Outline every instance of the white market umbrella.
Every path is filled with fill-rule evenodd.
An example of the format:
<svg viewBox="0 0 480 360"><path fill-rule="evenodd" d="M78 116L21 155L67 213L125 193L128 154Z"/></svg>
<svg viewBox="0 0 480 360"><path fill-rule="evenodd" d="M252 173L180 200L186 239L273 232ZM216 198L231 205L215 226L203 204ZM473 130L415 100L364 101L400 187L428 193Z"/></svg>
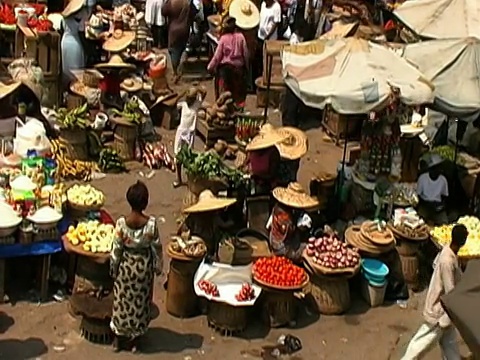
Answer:
<svg viewBox="0 0 480 360"><path fill-rule="evenodd" d="M392 87L399 88L402 102L413 105L428 103L433 100L433 86L424 78L422 74L405 60L385 47L359 38L347 38L330 41L313 41L297 45L285 46L282 53L282 62L285 83L307 106L324 109L325 105L330 104L336 112L346 114L360 114L379 109L386 104L392 92Z"/></svg>
<svg viewBox="0 0 480 360"><path fill-rule="evenodd" d="M474 113L480 111L480 40L472 38L456 39L433 40L406 45L403 50L403 56L420 70L434 86L435 104L440 111L451 114Z"/></svg>
<svg viewBox="0 0 480 360"><path fill-rule="evenodd" d="M411 0L405 2L394 11L394 15L409 28L417 34L424 37L438 39L456 38L475 37L480 38L480 1L476 0Z"/></svg>

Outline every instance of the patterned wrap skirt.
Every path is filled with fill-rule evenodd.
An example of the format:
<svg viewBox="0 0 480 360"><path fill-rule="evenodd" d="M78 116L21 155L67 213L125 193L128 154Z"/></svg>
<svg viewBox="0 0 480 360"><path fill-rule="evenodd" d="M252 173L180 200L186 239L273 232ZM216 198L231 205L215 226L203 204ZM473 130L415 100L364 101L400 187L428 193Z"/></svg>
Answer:
<svg viewBox="0 0 480 360"><path fill-rule="evenodd" d="M112 316L110 326L115 335L133 338L140 336L146 333L151 319L150 309L153 284L155 273L155 255L151 248L134 249L125 247L118 268L117 274L114 285L114 298Z"/></svg>

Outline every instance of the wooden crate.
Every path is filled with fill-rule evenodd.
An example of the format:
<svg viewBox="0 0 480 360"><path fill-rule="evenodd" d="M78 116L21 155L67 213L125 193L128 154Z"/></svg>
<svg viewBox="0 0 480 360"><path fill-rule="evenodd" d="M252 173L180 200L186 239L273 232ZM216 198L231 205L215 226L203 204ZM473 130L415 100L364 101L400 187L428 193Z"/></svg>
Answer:
<svg viewBox="0 0 480 360"><path fill-rule="evenodd" d="M2 56L1 62L5 65L9 65L13 60L15 56L15 30L4 29L0 29L0 42L2 47L4 47L2 50L3 58Z"/></svg>
<svg viewBox="0 0 480 360"><path fill-rule="evenodd" d="M266 85L268 82L268 55L272 56L272 60L271 85L284 85L282 70L281 50L283 46L289 44L289 42L285 40L268 40L264 42L263 57L263 83Z"/></svg>
<svg viewBox="0 0 480 360"><path fill-rule="evenodd" d="M198 134L203 138L206 147L209 148L213 147L217 140L220 139L224 140L229 143L234 143L235 130L234 126L228 129L219 129L211 127L203 120L198 120L196 129Z"/></svg>
<svg viewBox="0 0 480 360"><path fill-rule="evenodd" d="M330 109L324 111L324 115L322 121L322 126L329 136L333 137L336 145L339 144L341 139L345 139L348 134L348 141L358 140L360 136L361 128L364 116L365 115L347 115L339 114L332 110ZM348 130L347 127L347 122L348 124Z"/></svg>
<svg viewBox="0 0 480 360"><path fill-rule="evenodd" d="M24 53L26 57L35 59L43 71L44 77L48 78L52 76L58 77L61 72L61 49L60 44L61 38L59 33L55 31L39 33L17 29L15 39L15 57L20 58Z"/></svg>

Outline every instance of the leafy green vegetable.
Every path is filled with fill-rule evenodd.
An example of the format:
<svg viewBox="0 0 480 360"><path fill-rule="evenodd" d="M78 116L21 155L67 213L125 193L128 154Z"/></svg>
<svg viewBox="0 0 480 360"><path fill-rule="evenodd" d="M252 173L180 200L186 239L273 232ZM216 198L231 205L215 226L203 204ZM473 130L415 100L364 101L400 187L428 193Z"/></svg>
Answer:
<svg viewBox="0 0 480 360"><path fill-rule="evenodd" d="M144 116L142 111L141 111L139 103L137 99L133 98L126 102L122 111L116 110L118 109L113 109L113 113L122 117L126 120L134 124L138 125L142 123L143 116Z"/></svg>

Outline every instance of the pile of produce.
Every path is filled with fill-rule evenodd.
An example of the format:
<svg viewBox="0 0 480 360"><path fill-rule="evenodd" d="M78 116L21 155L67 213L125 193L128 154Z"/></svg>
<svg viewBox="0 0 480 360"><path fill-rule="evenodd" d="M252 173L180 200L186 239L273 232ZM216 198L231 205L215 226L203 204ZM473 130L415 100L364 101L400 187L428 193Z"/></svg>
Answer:
<svg viewBox="0 0 480 360"><path fill-rule="evenodd" d="M306 255L312 258L314 263L330 269L343 269L354 268L358 266L360 262L360 256L357 249L355 248L348 247L347 244L341 241L333 234L329 234L317 239L313 237L309 239L306 251Z"/></svg>
<svg viewBox="0 0 480 360"><path fill-rule="evenodd" d="M144 114L141 108L140 109L140 104L138 100L134 97L127 101L124 105L122 112L116 109L112 109L113 113L121 117L126 121L131 123L135 125L139 125L143 122Z"/></svg>
<svg viewBox="0 0 480 360"><path fill-rule="evenodd" d="M97 163L90 161L72 160L71 149L71 145L60 139L53 139L50 141L51 145L52 157L56 160L58 167L57 166L58 177L65 179L74 179L86 181L90 181L93 173L99 170Z"/></svg>
<svg viewBox="0 0 480 360"><path fill-rule="evenodd" d="M187 146L183 146L177 155L177 162L182 165L189 177L198 179L225 180L237 187L243 180L244 173L236 169L231 168L225 165L219 155L213 151L199 153L191 149Z"/></svg>
<svg viewBox="0 0 480 360"><path fill-rule="evenodd" d="M480 221L477 217L471 216L464 216L458 219L457 224L461 224L465 225L468 231L468 237L466 243L459 251L458 255L460 256L473 257L480 257ZM445 225L433 228L431 232L432 237L442 246L449 245L451 241L451 233L453 228L455 224L451 224L449 225Z"/></svg>
<svg viewBox="0 0 480 360"><path fill-rule="evenodd" d="M401 235L412 239L424 239L428 238L429 230L428 226L424 224L414 227L404 223L399 223L394 226L394 230L398 231Z"/></svg>
<svg viewBox="0 0 480 360"><path fill-rule="evenodd" d="M116 150L107 147L103 149L100 153L98 164L100 168L103 172L110 173L117 173L122 172L126 170L125 165L122 159Z"/></svg>
<svg viewBox="0 0 480 360"><path fill-rule="evenodd" d="M183 254L189 257L200 257L204 256L207 250L206 246L203 240L199 237L193 236L189 239L184 239L179 236L174 236L171 243L170 247L174 252Z"/></svg>
<svg viewBox="0 0 480 360"><path fill-rule="evenodd" d="M52 30L53 28L53 23L44 16L42 16L38 18L32 17L28 20L28 27L32 29L34 29L38 32L47 32Z"/></svg>
<svg viewBox="0 0 480 360"><path fill-rule="evenodd" d="M263 122L255 118L251 118L243 114L237 121L236 123L235 136L238 141L244 142L248 143L251 139L257 135L261 126Z"/></svg>
<svg viewBox="0 0 480 360"><path fill-rule="evenodd" d="M158 169L163 166L173 171L175 170L175 164L173 158L169 153L165 145L159 141L154 143L146 142L141 145L141 147L137 147L136 159L141 162L147 166L151 169Z"/></svg>
<svg viewBox="0 0 480 360"><path fill-rule="evenodd" d="M200 280L198 283L198 287L207 295L214 297L219 297L220 295L219 291L216 285L211 282L207 280Z"/></svg>
<svg viewBox="0 0 480 360"><path fill-rule="evenodd" d="M451 146L447 145L442 146L434 147L431 151L431 153L436 154L440 156L445 160L454 161L455 157L455 149Z"/></svg>
<svg viewBox="0 0 480 360"><path fill-rule="evenodd" d="M226 128L233 127L235 123L235 115L236 111L231 92L223 92L218 98L216 102L212 105L207 105L202 107L198 110L197 115L198 120L204 121L210 126L221 128Z"/></svg>
<svg viewBox="0 0 480 360"><path fill-rule="evenodd" d="M98 221L90 221L86 222L80 222L76 227L70 226L65 236L72 245L81 245L84 251L88 251L94 253L107 253L112 250L112 246L115 236L115 227L111 224L103 224Z"/></svg>
<svg viewBox="0 0 480 360"><path fill-rule="evenodd" d="M87 103L70 110L63 108L59 108L56 113L56 119L59 124L61 128L68 129L84 129L88 126L89 122L89 116L88 107Z"/></svg>
<svg viewBox="0 0 480 360"><path fill-rule="evenodd" d="M255 299L255 292L251 285L252 284L246 283L242 285L241 289L238 294L235 295L235 299L240 302L250 301L254 299Z"/></svg>
<svg viewBox="0 0 480 360"><path fill-rule="evenodd" d="M76 184L67 190L67 200L72 204L88 207L98 207L103 206L105 200L105 196L102 191L99 190L90 185L80 185Z"/></svg>
<svg viewBox="0 0 480 360"><path fill-rule="evenodd" d="M303 269L295 265L288 259L284 257L272 256L274 257L268 257L258 259L254 264L252 269L254 278L262 283L278 287L297 287L303 285L307 280L307 274Z"/></svg>

